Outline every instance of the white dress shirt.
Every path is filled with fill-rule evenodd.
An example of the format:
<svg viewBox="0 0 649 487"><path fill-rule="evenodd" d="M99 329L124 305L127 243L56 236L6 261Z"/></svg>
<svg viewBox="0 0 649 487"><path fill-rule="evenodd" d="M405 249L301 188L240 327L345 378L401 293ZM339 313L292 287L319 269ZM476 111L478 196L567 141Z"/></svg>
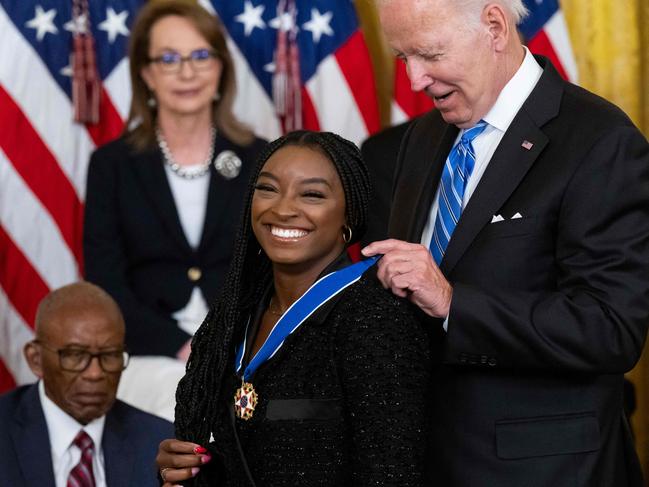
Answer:
<svg viewBox="0 0 649 487"><path fill-rule="evenodd" d="M487 167L490 160L508 128L516 115L536 85L543 71L529 50L525 48L526 54L520 67L501 92L492 108L482 119L488 124L484 131L473 140L472 144L476 155L476 159L473 171L468 180L463 198L462 206L463 210L468 203ZM428 247L431 241L439 204L439 187L438 187L420 242ZM458 143L463 132L459 132L454 145Z"/></svg>
<svg viewBox="0 0 649 487"><path fill-rule="evenodd" d="M518 112L536 85L543 72L543 70L525 46L525 57L520 67L500 93L495 103L490 110L482 119L488 124L483 132L474 139L472 143L476 157L474 168L467 182L461 208L465 209L501 140ZM439 186L438 186L420 242L422 244L429 247L432 237L439 205ZM460 131L453 145L458 143L464 131ZM444 330L448 330L448 316L443 324Z"/></svg>
<svg viewBox="0 0 649 487"><path fill-rule="evenodd" d="M79 463L81 456L81 450L72 442L82 428L94 441L93 470L96 487L107 487L102 446L102 439L105 422L105 416L95 419L86 425L82 425L62 410L46 395L42 379L38 384L39 396L47 425L50 442L52 461L56 487L66 487L71 470Z"/></svg>

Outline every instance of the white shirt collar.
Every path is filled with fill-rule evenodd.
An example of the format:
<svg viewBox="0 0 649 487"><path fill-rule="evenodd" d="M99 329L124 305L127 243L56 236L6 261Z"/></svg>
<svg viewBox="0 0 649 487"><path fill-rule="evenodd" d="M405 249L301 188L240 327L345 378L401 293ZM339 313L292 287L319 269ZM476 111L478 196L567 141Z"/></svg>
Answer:
<svg viewBox="0 0 649 487"><path fill-rule="evenodd" d="M524 46L525 52L525 56L521 65L514 75L505 86L500 93L494 105L490 110L483 118L488 124L503 132L505 132L524 103L534 88L542 74L543 70L534 58L530 51Z"/></svg>
<svg viewBox="0 0 649 487"><path fill-rule="evenodd" d="M47 426L49 435L52 458L55 463L59 461L63 456L80 430L82 429L92 438L95 448L95 452L100 453L105 420L105 415L92 421L84 426L79 423L59 407L46 395L44 385L41 379L38 385L39 395Z"/></svg>

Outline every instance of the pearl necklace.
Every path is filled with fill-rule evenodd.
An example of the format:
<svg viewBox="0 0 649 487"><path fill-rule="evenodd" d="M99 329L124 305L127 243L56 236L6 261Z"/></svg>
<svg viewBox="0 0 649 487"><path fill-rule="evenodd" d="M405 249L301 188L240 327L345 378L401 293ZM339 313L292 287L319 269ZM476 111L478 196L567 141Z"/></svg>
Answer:
<svg viewBox="0 0 649 487"><path fill-rule="evenodd" d="M212 125L211 130L211 142L207 158L202 164L188 167L180 165L175 161L166 141L163 136L159 128L156 128L156 138L160 149L163 155L164 161L175 174L184 179L193 179L198 178L206 174L212 161L214 153L216 133L216 130Z"/></svg>

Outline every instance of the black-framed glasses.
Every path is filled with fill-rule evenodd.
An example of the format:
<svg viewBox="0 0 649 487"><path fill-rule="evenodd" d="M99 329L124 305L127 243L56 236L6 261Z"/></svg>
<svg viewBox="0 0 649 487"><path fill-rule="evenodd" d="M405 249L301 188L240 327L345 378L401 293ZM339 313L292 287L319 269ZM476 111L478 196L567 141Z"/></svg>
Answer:
<svg viewBox="0 0 649 487"><path fill-rule="evenodd" d="M37 344L45 349L58 354L59 360L59 364L62 370L73 372L82 372L87 369L92 359L97 357L101 368L104 372L113 373L122 371L127 367L129 360L129 354L124 350L113 350L96 353L92 353L86 350L78 348L66 348L56 349L49 346L38 340L33 340L33 343Z"/></svg>
<svg viewBox="0 0 649 487"><path fill-rule="evenodd" d="M167 51L156 57L148 58L148 62L158 64L162 72L172 74L180 72L184 62L188 62L195 71L207 70L214 66L213 61L218 57L216 52L210 49L204 48L192 50L188 56L181 56L178 52L171 51Z"/></svg>

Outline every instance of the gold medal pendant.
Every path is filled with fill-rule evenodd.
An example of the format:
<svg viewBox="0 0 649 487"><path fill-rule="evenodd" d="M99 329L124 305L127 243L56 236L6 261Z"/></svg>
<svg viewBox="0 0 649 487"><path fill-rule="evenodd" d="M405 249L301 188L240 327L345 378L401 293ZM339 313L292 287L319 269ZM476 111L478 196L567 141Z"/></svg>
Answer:
<svg viewBox="0 0 649 487"><path fill-rule="evenodd" d="M234 398L235 415L244 420L249 420L253 415L253 413L258 401L258 396L252 384L242 380L242 385L236 392Z"/></svg>

